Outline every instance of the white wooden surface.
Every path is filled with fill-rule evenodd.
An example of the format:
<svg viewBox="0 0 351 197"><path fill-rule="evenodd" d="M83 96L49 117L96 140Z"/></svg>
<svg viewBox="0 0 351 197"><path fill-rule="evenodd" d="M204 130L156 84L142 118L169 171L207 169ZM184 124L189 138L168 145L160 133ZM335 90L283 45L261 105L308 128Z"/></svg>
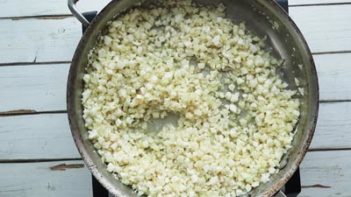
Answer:
<svg viewBox="0 0 351 197"><path fill-rule="evenodd" d="M0 87L2 94L0 98L0 113L13 110L28 109L38 111L51 111L66 110L66 104L65 96L66 92L66 82L68 74L69 65L67 62L62 64L37 64L10 66L0 66ZM318 74L320 82L320 97L322 101L339 100L351 100L351 77L350 79L351 72L350 67L351 53L347 53L345 54L337 54L315 55L314 57L318 70ZM21 91L18 91L17 87L21 87Z"/></svg>
<svg viewBox="0 0 351 197"><path fill-rule="evenodd" d="M332 149L351 149L351 102L336 102L334 103L323 103L320 105L320 109L318 121L317 126L314 137L312 143L310 147L312 149L325 149L323 150Z"/></svg>
<svg viewBox="0 0 351 197"><path fill-rule="evenodd" d="M351 164L350 160L351 156L351 151L328 151L326 152L311 152L307 154L302 164L301 169L301 176L303 189L300 197L351 197L351 170L350 172Z"/></svg>
<svg viewBox="0 0 351 197"><path fill-rule="evenodd" d="M351 18L351 4L346 4L344 5L313 6L291 7L289 11L290 15L298 25L305 37L313 53L320 53L342 51L351 51L351 28L348 28L350 24Z"/></svg>
<svg viewBox="0 0 351 197"><path fill-rule="evenodd" d="M71 12L67 8L67 0L47 0L43 1L33 0L0 0L1 7L5 7L8 8L3 10L0 14L0 18L11 17L25 17L37 16L60 15L71 15ZM77 8L81 11L101 10L110 0L82 0L77 3Z"/></svg>
<svg viewBox="0 0 351 197"><path fill-rule="evenodd" d="M91 181L91 176L86 168L68 168L64 170L55 170L51 169L58 165L65 164L69 166L72 165L83 165L82 161L61 161L57 162L48 162L26 163L6 163L0 164L0 197L22 197L26 196L41 197L87 197L92 196Z"/></svg>
<svg viewBox="0 0 351 197"><path fill-rule="evenodd" d="M1 91L0 104L0 112L4 112L12 110L27 109L38 111L66 110L65 100L66 88L66 82L68 75L69 64L45 64L41 65L35 64L37 65L7 66L0 66L0 87Z"/></svg>
<svg viewBox="0 0 351 197"><path fill-rule="evenodd" d="M22 160L29 159L34 160L43 159L80 158L72 139L68 124L66 113L44 114L28 115L1 117L0 120L0 159L5 160L14 160L18 159ZM323 103L320 108L319 120L313 141L310 148L311 150L326 149L340 149L351 148L350 138L351 139L351 102L339 102L337 103Z"/></svg>
<svg viewBox="0 0 351 197"><path fill-rule="evenodd" d="M28 63L60 61L70 61L81 34L80 23L72 17L60 17L56 18L40 18L18 19L4 19L0 20L0 31L0 35L2 35L2 39L0 39L0 64L7 63L20 63L24 62Z"/></svg>
<svg viewBox="0 0 351 197"><path fill-rule="evenodd" d="M37 18L11 19L4 19L0 20L0 27L7 27L5 28L0 28L0 33L3 37L0 40L0 65L8 63L37 62L70 61L76 45L80 39L81 31L79 22L71 16L51 16L53 17ZM312 52L317 53L351 51L351 29L347 28L351 19L351 5L331 5L329 6L307 6L291 7L290 12L292 17L300 27L306 38L311 48Z"/></svg>
<svg viewBox="0 0 351 197"><path fill-rule="evenodd" d="M340 4L351 3L351 0L289 0L289 6L296 6L313 5L322 5L329 4L327 5L334 4Z"/></svg>
<svg viewBox="0 0 351 197"><path fill-rule="evenodd" d="M4 117L0 118L0 158L3 160L14 160L19 159L23 160L28 159L46 159L69 158L81 158L74 144L69 128L67 116L64 112L63 114L40 114L34 115L12 116Z"/></svg>
<svg viewBox="0 0 351 197"><path fill-rule="evenodd" d="M52 170L51 167L63 164L76 166L82 163L71 136L65 111L65 93L66 81L70 60L81 35L80 23L73 18L66 7L66 0L0 0L0 6L3 10L0 14L0 54L0 197L21 196L25 197L48 196L68 196L87 197L92 196L91 189L91 177L89 171L85 168L69 168L65 170ZM351 197L351 161L351 27L351 0L290 0L290 14L305 36L313 52L320 81L320 95L321 99L320 114L314 139L307 155L301 166L301 171L303 190L300 196L309 197L319 196L331 197L336 196ZM81 0L78 6L81 10L86 11L95 9L99 10L110 0Z"/></svg>
<svg viewBox="0 0 351 197"><path fill-rule="evenodd" d="M314 59L317 69L319 81L320 89L320 99L325 101L326 100L351 100L351 68L350 70L351 53L339 53L335 54L314 55Z"/></svg>
<svg viewBox="0 0 351 197"><path fill-rule="evenodd" d="M70 168L63 170L52 170L53 167L64 164L68 165L72 164L75 165L84 164L80 161L60 161L56 162L24 163L15 164L9 163L0 164L0 197L31 196L36 197L40 196L59 197L67 196L68 197L87 197L92 196L91 176L89 172L86 168ZM325 152L308 152L301 166L302 192L299 196L304 197L350 197L351 192L350 181L351 172L350 170L351 164L348 159L351 157L351 151L329 151Z"/></svg>

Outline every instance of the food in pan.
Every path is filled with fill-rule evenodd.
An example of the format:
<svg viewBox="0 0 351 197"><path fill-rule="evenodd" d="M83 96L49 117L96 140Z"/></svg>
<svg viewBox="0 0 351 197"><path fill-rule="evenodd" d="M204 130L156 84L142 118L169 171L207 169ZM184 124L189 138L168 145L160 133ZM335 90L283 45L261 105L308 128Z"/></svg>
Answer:
<svg viewBox="0 0 351 197"><path fill-rule="evenodd" d="M131 10L109 23L106 30L89 54L89 60L84 77L84 91L82 95L85 125L89 131L89 137L100 156L107 165L107 169L125 184L131 186L139 195L158 196L240 196L250 191L260 184L269 180L270 176L278 171L281 159L290 147L294 134L294 128L300 115L298 94L297 90L291 90L278 73L283 62L273 56L266 46L265 39L257 36L247 30L244 24L236 24L225 17L225 8L222 4L215 7L195 5L188 1L162 1L158 7L143 8L138 7Z"/></svg>

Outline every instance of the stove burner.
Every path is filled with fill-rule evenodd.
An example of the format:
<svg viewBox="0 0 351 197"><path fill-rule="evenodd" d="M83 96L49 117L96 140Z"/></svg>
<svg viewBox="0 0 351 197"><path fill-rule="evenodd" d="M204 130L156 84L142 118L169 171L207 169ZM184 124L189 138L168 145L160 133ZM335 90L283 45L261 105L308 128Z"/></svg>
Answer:
<svg viewBox="0 0 351 197"><path fill-rule="evenodd" d="M300 173L298 168L291 178L282 189L287 197L297 197L301 190ZM106 189L96 180L94 176L92 176L93 193L93 197L112 197ZM91 22L97 14L97 12L95 11L90 11L92 12L87 12L83 13L83 14L88 21ZM276 0L285 11L288 12L288 0ZM86 27L83 27L83 33L86 29Z"/></svg>

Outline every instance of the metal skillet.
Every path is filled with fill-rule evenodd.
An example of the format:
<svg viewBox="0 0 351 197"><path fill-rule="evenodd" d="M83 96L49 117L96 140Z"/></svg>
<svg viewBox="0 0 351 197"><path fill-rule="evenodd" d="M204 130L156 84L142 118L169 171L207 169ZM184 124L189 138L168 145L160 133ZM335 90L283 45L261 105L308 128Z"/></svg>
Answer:
<svg viewBox="0 0 351 197"><path fill-rule="evenodd" d="M293 89L297 89L294 79L297 78L301 81L301 85L304 89L304 93L301 97L301 115L295 130L296 134L292 143L292 147L284 157L281 162L281 168L279 172L271 177L269 182L261 184L250 192L248 196L273 196L283 187L295 171L301 162L311 142L315 128L318 114L318 106L319 94L317 74L311 53L301 33L295 24L291 19L279 6L275 1L269 0L193 0L195 3L216 5L220 3L224 4L226 8L226 17L231 19L235 22L244 22L249 30L261 37L267 36L267 49L272 50L273 55L285 61L280 72L284 80L289 84L289 88ZM84 69L88 62L87 55L89 51L93 48L99 36L103 32L107 22L117 18L127 10L140 3L140 0L113 0L99 13L91 23L81 14L76 9L74 4L79 0L68 0L69 7L74 15L78 18L87 29L77 47L71 65L67 85L67 107L70 126L75 142L81 155L87 166L99 182L112 194L116 196L136 196L136 194L127 186L118 181L111 173L107 172L106 167L95 150L92 144L88 139L88 133L84 125L84 121L82 115L83 110L81 102L81 94L83 90L83 79ZM143 3L148 3L152 0L147 0Z"/></svg>

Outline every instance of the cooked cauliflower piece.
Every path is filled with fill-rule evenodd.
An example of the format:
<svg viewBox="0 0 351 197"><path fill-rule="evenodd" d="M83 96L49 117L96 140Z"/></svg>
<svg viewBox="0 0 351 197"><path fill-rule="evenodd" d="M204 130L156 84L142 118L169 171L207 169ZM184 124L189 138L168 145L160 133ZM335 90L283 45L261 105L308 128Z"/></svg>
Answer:
<svg viewBox="0 0 351 197"><path fill-rule="evenodd" d="M299 100L294 97L298 91L287 89L287 83L280 78L276 71L281 65L269 52L264 49L265 41L249 32L243 24L235 24L225 17L225 8L222 4L216 7L198 6L188 1L162 1L162 6L155 8L135 8L108 24L107 33L100 38L95 48L90 51L88 64L84 78L84 91L82 95L85 125L89 132L89 137L103 160L107 165L107 170L114 174L123 183L131 186L139 195L158 196L237 196L245 194L263 182L269 181L269 177L278 171L280 160L290 147L294 134L293 129L299 118ZM158 129L151 125L159 125Z"/></svg>

